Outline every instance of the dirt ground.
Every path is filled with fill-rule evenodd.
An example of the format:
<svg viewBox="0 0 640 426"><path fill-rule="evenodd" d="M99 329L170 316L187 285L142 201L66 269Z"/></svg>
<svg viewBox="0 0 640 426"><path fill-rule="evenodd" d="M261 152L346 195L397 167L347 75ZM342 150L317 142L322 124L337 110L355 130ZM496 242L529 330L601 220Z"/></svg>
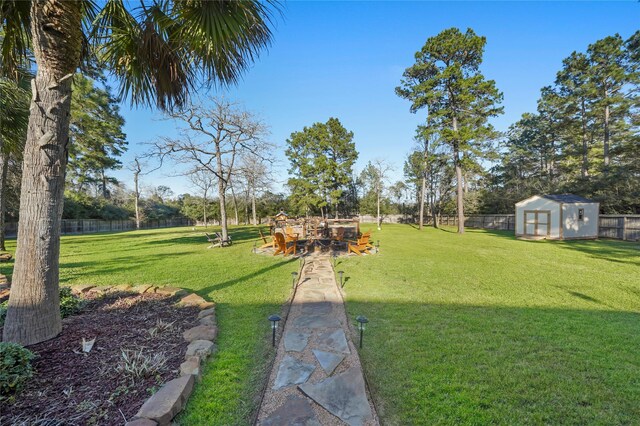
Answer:
<svg viewBox="0 0 640 426"><path fill-rule="evenodd" d="M182 331L197 324L198 307L176 307L177 298L153 293L138 294L123 292L100 294L90 293L84 295L88 300L82 311L63 320L63 331L57 338L29 347L37 356L33 363L35 374L14 401L1 401L0 406L0 425L121 425L133 416L147 398L165 382L178 376L180 364L183 360L187 344L182 337ZM93 348L89 353L82 353L82 340L96 338Z"/></svg>

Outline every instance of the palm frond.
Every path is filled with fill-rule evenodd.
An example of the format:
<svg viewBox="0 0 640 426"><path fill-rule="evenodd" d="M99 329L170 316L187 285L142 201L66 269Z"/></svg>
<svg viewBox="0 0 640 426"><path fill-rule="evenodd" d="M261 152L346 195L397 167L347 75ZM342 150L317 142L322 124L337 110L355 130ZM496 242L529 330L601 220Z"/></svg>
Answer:
<svg viewBox="0 0 640 426"><path fill-rule="evenodd" d="M1 139L0 149L4 152L17 152L21 151L25 141L29 117L30 92L11 79L0 77L0 141Z"/></svg>
<svg viewBox="0 0 640 426"><path fill-rule="evenodd" d="M198 0L157 0L148 5L143 2L139 7L127 9L122 0L108 0L94 21L93 40L98 52L98 58L121 80L120 95L130 97L133 104L155 105L164 111L182 107L199 82L227 85L236 83L240 76L253 62L261 50L268 46L271 39L272 8L277 10L279 3L271 2L263 3L256 0L233 1L227 0L212 1Z"/></svg>
<svg viewBox="0 0 640 426"><path fill-rule="evenodd" d="M269 45L272 35L270 27L273 16L269 5L278 10L278 3L272 2L223 0L223 1L187 0L175 2L175 18L181 22L182 38L187 42L194 61L204 70L209 80L227 84L236 83L241 74L256 58L260 51Z"/></svg>
<svg viewBox="0 0 640 426"><path fill-rule="evenodd" d="M27 0L23 1L0 0L0 75L16 80L20 79L22 75L21 70L30 69L31 55L31 42L30 17L31 1Z"/></svg>

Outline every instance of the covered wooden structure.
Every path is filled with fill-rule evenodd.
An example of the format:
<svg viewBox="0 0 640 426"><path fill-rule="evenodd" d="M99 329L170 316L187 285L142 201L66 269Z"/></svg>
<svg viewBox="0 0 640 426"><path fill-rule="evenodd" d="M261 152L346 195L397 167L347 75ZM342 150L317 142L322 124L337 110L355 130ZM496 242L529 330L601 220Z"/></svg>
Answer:
<svg viewBox="0 0 640 426"><path fill-rule="evenodd" d="M270 219L270 231L271 235L282 234L290 242L295 240L296 244L300 247L304 246L307 251L314 250L327 251L325 250L337 251L341 250L347 252L348 249L347 242L356 240L361 236L360 231L360 223L359 218L347 219L330 219L319 217L291 217L282 211Z"/></svg>

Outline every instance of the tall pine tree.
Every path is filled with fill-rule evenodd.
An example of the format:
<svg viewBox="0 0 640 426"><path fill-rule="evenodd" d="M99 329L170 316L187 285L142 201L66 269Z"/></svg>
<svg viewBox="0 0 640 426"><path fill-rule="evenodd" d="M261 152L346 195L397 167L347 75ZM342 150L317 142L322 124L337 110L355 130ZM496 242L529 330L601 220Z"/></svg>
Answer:
<svg viewBox="0 0 640 426"><path fill-rule="evenodd" d="M493 129L488 123L488 118L502 113L503 109L498 106L503 97L492 80L486 80L479 70L487 38L479 36L470 28L464 34L458 28L450 28L433 37L429 38L421 50L415 54L416 63L405 70L401 84L395 91L398 95L412 102L411 113L427 107L430 124L438 130L443 141L451 146L453 164L456 172L457 194L458 233L464 233L464 194L463 179L465 163L473 163L473 159L482 155L486 150L486 140L493 135Z"/></svg>

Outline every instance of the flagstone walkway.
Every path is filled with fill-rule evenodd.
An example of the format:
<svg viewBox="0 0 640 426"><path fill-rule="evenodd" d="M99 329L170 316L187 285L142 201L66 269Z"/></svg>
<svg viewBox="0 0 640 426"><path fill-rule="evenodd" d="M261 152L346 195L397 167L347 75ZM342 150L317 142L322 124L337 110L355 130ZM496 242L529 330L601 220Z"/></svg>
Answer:
<svg viewBox="0 0 640 426"><path fill-rule="evenodd" d="M285 425L308 426L328 425L373 426L379 424L373 405L368 396L357 351L350 337L345 310L328 254L313 254L307 257L277 351L276 358L258 417L258 426L278 426Z"/></svg>

